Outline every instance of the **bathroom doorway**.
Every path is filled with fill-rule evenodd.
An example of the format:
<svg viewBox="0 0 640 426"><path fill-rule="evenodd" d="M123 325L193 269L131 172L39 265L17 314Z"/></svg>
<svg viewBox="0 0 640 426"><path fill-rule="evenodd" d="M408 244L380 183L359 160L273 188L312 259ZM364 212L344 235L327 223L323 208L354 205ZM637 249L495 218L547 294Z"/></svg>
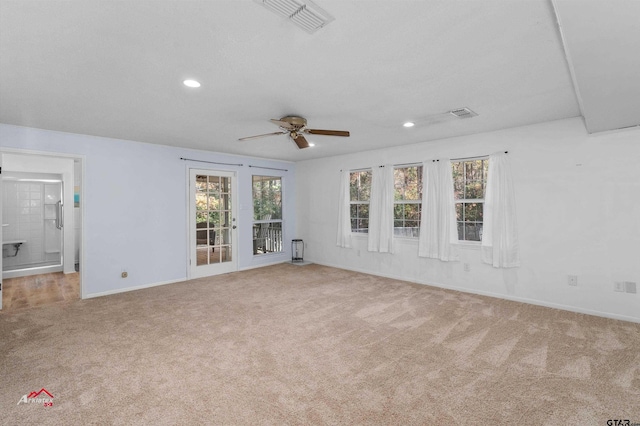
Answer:
<svg viewBox="0 0 640 426"><path fill-rule="evenodd" d="M62 174L27 173L6 171L2 176L3 194L3 276L7 278L63 271L63 195Z"/></svg>
<svg viewBox="0 0 640 426"><path fill-rule="evenodd" d="M80 273L81 212L79 194L82 182L82 158L13 152L4 152L2 156L2 278L2 310L8 311L80 299L82 295Z"/></svg>

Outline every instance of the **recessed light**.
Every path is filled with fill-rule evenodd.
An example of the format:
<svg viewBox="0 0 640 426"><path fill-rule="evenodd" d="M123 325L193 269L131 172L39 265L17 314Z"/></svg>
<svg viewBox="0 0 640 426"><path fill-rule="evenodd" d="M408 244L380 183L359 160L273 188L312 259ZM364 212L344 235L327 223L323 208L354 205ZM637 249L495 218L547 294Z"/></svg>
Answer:
<svg viewBox="0 0 640 426"><path fill-rule="evenodd" d="M315 145L315 143L311 142L308 143L309 147L314 147Z"/></svg>
<svg viewBox="0 0 640 426"><path fill-rule="evenodd" d="M185 86L193 88L197 88L201 86L202 85L198 82L199 81L187 79L189 80L184 80L183 83Z"/></svg>
<svg viewBox="0 0 640 426"><path fill-rule="evenodd" d="M406 122L402 125L405 127L410 128L408 127L412 127L416 124L412 122Z"/></svg>

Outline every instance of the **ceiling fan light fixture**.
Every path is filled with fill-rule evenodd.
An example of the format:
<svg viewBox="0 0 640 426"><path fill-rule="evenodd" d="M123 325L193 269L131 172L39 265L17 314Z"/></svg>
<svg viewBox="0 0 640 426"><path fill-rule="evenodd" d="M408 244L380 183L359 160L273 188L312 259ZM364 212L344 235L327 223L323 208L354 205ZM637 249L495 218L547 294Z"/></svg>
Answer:
<svg viewBox="0 0 640 426"><path fill-rule="evenodd" d="M333 16L309 0L303 0L299 1L293 0L254 0L273 12L288 19L293 23L308 33L313 33L319 29L322 28L335 19Z"/></svg>

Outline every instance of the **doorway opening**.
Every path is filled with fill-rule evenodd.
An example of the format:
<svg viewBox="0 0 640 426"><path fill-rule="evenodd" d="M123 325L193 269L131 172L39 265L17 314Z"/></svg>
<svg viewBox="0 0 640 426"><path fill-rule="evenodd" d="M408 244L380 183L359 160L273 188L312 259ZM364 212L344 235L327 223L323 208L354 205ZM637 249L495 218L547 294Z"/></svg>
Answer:
<svg viewBox="0 0 640 426"><path fill-rule="evenodd" d="M77 300L82 297L81 274L81 236L82 228L80 194L82 183L82 159L63 156L35 154L13 151L0 153L2 164L2 179L0 192L2 197L2 232L0 236L3 248L1 265L2 279L0 290L0 301L2 310L7 311Z"/></svg>

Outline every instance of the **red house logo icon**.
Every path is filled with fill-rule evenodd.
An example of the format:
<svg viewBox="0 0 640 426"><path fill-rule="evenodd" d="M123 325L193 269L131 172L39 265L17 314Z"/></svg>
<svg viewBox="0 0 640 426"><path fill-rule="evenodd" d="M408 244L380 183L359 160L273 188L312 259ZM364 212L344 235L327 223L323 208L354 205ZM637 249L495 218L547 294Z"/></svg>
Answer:
<svg viewBox="0 0 640 426"><path fill-rule="evenodd" d="M28 394L23 395L19 400L18 405L22 403L42 403L46 407L51 407L53 404L53 395L44 388L39 391L33 391Z"/></svg>
<svg viewBox="0 0 640 426"><path fill-rule="evenodd" d="M50 398L53 398L53 395L50 393L44 388L41 389L41 390L37 392L33 391L28 395L28 398L35 398L39 397L43 393ZM45 397L45 395L41 396L44 397Z"/></svg>

